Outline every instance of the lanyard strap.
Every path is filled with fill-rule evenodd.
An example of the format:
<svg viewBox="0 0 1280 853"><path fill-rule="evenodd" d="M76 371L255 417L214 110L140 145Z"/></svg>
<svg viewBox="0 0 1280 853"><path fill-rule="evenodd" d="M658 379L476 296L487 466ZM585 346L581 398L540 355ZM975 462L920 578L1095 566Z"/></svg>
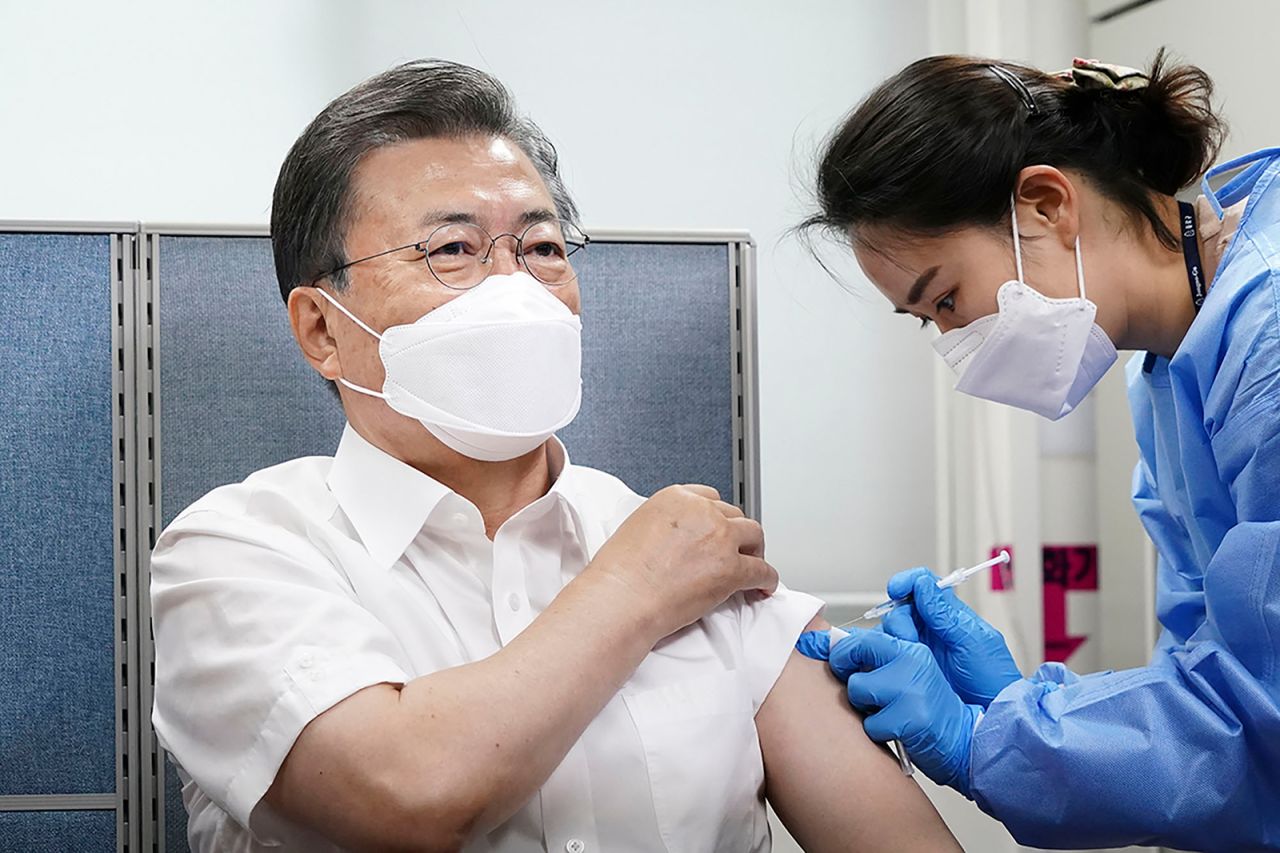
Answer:
<svg viewBox="0 0 1280 853"><path fill-rule="evenodd" d="M1199 247L1197 224L1193 205L1179 200L1178 204L1183 255L1194 310L1197 315L1202 308L1207 292L1207 287ZM1148 353L1144 361L1143 369L1145 373L1150 374L1154 368L1156 357L1154 353Z"/></svg>
<svg viewBox="0 0 1280 853"><path fill-rule="evenodd" d="M1198 233L1193 205L1179 200L1179 206L1183 253L1194 309L1198 314L1205 300L1207 289L1199 248Z"/></svg>

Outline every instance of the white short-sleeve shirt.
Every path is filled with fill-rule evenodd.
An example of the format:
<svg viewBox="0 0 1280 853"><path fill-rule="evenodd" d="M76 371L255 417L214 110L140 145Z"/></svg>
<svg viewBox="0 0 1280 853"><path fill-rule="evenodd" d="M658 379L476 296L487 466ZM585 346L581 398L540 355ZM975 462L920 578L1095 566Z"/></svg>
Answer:
<svg viewBox="0 0 1280 853"><path fill-rule="evenodd" d="M156 652L155 725L159 739L180 767L194 851L321 851L335 848L272 812L261 800L297 737L309 721L362 688L381 683L398 683L485 658L507 644L539 615L643 499L609 474L570 464L558 441L549 445L554 483L548 493L514 515L488 540L477 507L444 486L375 447L348 425L335 456L301 458L257 472L241 483L216 489L182 512L160 536L152 560L152 598ZM744 853L770 848L763 798L763 767L753 718L784 666L797 637L821 605L817 599L782 588L761 602L735 596L707 617L659 643L592 723L532 800L499 828L467 845L466 851L670 851Z"/></svg>

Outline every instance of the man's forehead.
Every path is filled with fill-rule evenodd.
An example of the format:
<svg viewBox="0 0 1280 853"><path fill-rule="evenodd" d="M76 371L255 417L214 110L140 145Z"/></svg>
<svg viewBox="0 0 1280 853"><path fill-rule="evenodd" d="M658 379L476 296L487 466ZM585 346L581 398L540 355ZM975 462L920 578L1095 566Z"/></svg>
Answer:
<svg viewBox="0 0 1280 853"><path fill-rule="evenodd" d="M511 141L499 137L470 136L459 138L437 137L406 140L379 147L367 153L354 171L357 178L369 183L415 181L437 183L477 181L489 177L495 180L526 179L540 181L537 170L524 152Z"/></svg>
<svg viewBox="0 0 1280 853"><path fill-rule="evenodd" d="M555 206L542 178L524 153L510 141L498 138L434 139L409 140L375 150L363 159L352 180L361 215L371 219L388 218L415 222L471 219L482 224L499 224L495 220L526 219Z"/></svg>

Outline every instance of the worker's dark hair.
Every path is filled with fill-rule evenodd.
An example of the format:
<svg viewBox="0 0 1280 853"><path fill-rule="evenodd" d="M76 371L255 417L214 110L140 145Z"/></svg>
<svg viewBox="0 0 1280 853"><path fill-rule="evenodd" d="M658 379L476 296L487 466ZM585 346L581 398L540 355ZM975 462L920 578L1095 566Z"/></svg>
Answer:
<svg viewBox="0 0 1280 853"><path fill-rule="evenodd" d="M916 61L874 89L825 141L816 172L817 211L797 226L805 233L820 229L860 243L863 225L883 226L908 234L937 235L961 227L1005 224L1008 220L1010 194L1023 167L1042 164L1082 172L1094 187L1132 214L1137 224L1145 220L1162 243L1174 249L1178 241L1159 217L1153 194L1172 195L1196 180L1214 162L1226 128L1211 104L1212 82L1205 72L1195 66L1170 64L1162 49L1148 68L1149 85L1133 90L1086 86L1021 65L965 56L937 56Z"/></svg>
<svg viewBox="0 0 1280 853"><path fill-rule="evenodd" d="M407 140L426 138L461 138L477 134L504 137L520 147L528 156L544 180L561 217L577 225L578 211L560 176L555 148L534 122L519 114L508 90L492 76L468 66L440 60L422 60L406 63L366 80L327 105L302 133L285 158L275 186L271 217L271 236L280 294L287 300L290 290L346 263L345 239L351 207L351 175L363 157L375 149ZM334 288L342 291L347 281L345 271L333 274L329 279Z"/></svg>

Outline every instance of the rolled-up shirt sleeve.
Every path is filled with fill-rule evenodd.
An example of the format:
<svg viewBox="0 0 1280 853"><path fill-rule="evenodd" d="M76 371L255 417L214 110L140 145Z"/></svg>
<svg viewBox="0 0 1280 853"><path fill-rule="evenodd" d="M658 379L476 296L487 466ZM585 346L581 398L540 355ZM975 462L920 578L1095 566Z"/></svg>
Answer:
<svg viewBox="0 0 1280 853"><path fill-rule="evenodd" d="M154 723L161 743L206 794L245 828L302 729L313 719L360 689L382 683L402 684L408 680L403 653L390 631L360 604L344 576L323 552L302 536L245 515L199 509L180 516L160 537L151 561L151 594L156 652Z"/></svg>

